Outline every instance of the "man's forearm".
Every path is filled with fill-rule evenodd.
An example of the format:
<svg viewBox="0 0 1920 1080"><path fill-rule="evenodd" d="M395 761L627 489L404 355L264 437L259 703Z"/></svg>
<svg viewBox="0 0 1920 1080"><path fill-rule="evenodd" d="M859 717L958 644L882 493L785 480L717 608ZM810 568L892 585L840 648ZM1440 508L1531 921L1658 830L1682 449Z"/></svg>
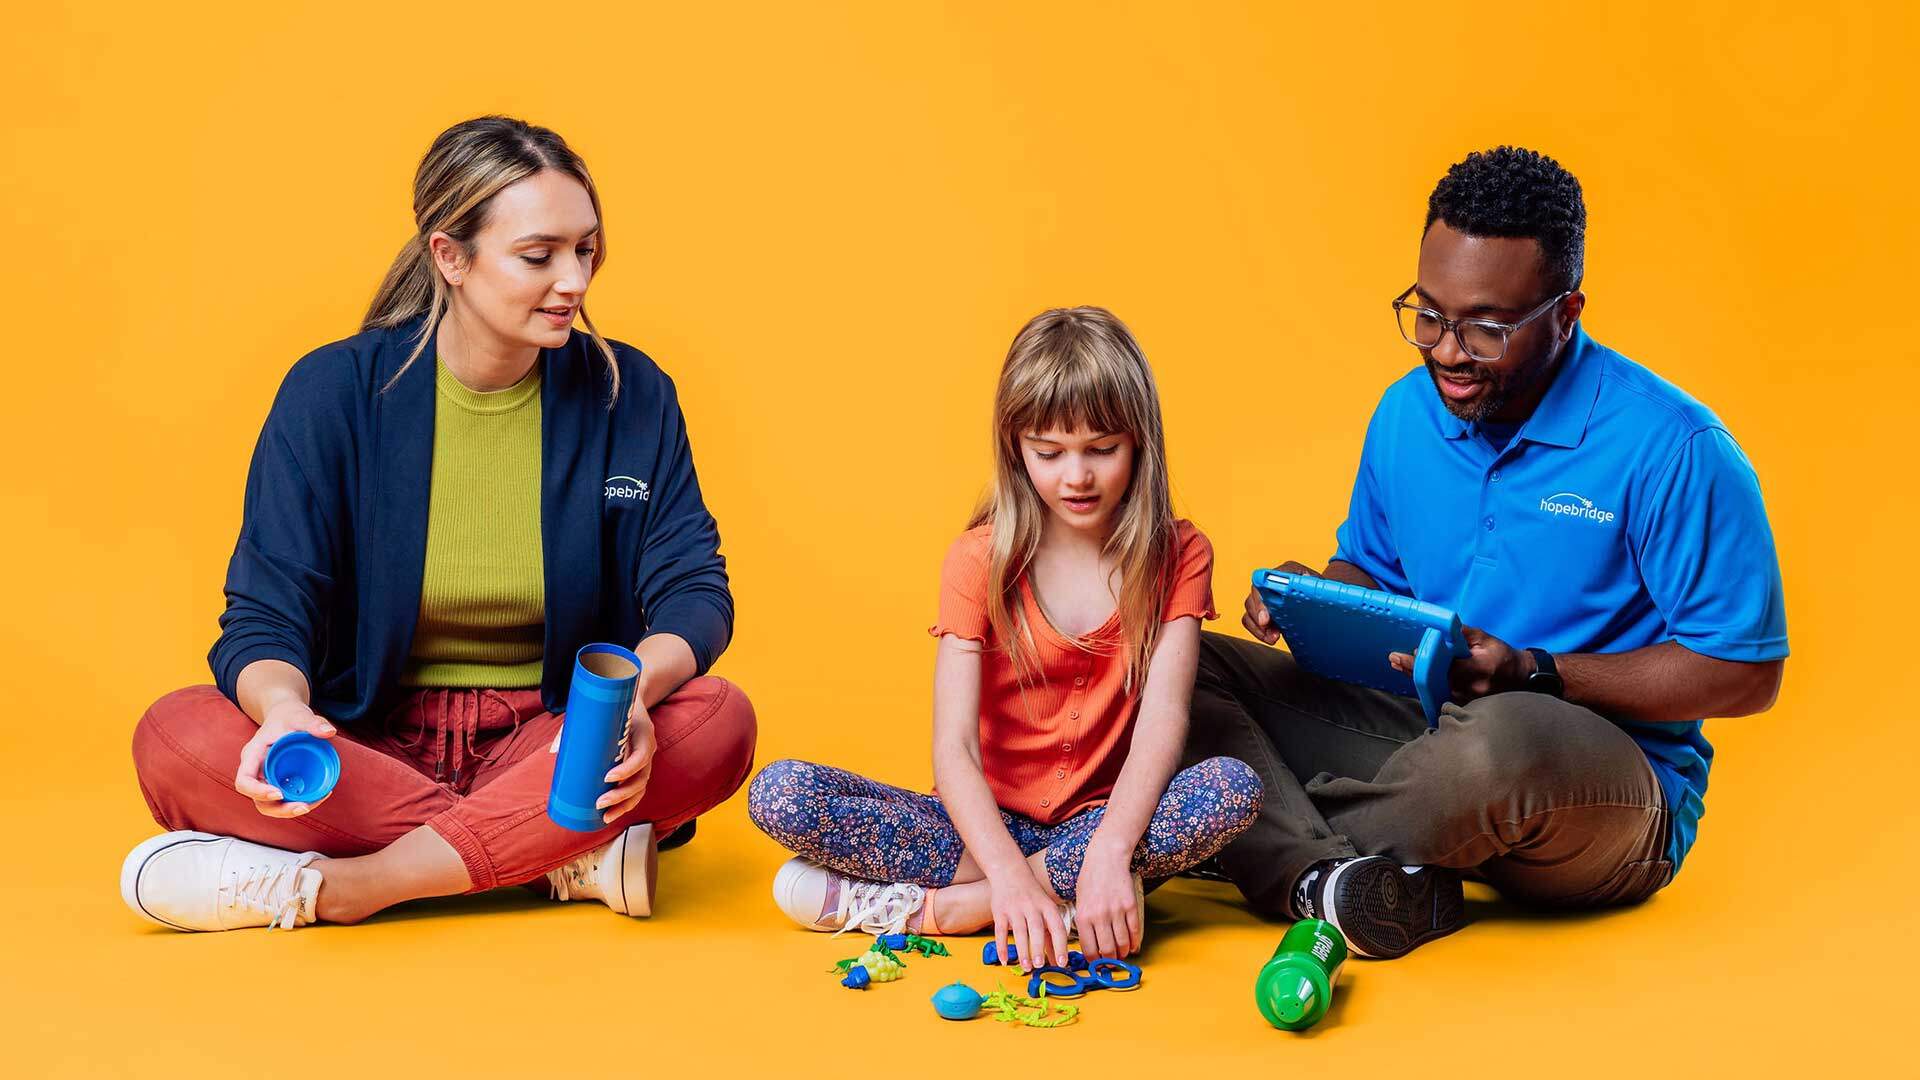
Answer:
<svg viewBox="0 0 1920 1080"><path fill-rule="evenodd" d="M1378 582L1356 565L1335 559L1330 561L1323 575L1324 578L1371 589L1380 589Z"/></svg>
<svg viewBox="0 0 1920 1080"><path fill-rule="evenodd" d="M1565 685L1565 699L1611 717L1644 722L1682 722L1711 717L1733 717L1762 712L1771 706L1781 683L1784 660L1750 663L1722 660L1699 654L1673 641L1617 654L1555 654L1556 667Z"/></svg>

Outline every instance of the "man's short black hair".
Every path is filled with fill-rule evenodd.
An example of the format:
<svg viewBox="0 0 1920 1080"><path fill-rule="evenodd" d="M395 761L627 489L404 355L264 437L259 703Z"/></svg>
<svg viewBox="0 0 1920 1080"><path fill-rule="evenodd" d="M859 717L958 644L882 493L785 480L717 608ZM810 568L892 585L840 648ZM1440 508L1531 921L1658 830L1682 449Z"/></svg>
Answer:
<svg viewBox="0 0 1920 1080"><path fill-rule="evenodd" d="M1586 213L1579 181L1551 158L1535 151L1503 145L1490 151L1470 153L1465 160L1453 165L1435 187L1429 199L1425 229L1440 219L1453 229L1474 237L1515 237L1535 239L1542 248L1549 285L1554 291L1578 289L1583 276Z"/></svg>

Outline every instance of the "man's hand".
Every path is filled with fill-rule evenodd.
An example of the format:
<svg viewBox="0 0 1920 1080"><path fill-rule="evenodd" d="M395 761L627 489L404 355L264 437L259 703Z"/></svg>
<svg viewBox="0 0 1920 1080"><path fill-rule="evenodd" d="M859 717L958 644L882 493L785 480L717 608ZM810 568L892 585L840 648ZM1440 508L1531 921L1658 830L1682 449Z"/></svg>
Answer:
<svg viewBox="0 0 1920 1080"><path fill-rule="evenodd" d="M1464 634L1470 646L1469 657L1454 660L1450 670L1451 696L1456 703L1463 704L1493 694L1524 689L1526 680L1538 668L1531 653L1513 648L1503 641L1476 628L1464 627ZM1414 662L1411 653L1391 653L1389 659L1394 669L1410 676L1413 672Z"/></svg>
<svg viewBox="0 0 1920 1080"><path fill-rule="evenodd" d="M1271 617L1257 588L1252 588L1244 603L1243 625L1255 639L1269 645L1275 644L1281 637L1279 630L1271 624ZM1320 573L1296 561L1288 561L1275 568L1275 572L1321 578Z"/></svg>

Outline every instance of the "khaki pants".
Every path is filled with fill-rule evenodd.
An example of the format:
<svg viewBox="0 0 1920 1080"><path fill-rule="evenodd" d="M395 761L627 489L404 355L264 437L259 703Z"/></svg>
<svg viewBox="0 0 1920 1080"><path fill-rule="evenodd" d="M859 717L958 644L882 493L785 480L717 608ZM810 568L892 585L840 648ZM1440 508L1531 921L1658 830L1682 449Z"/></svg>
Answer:
<svg viewBox="0 0 1920 1080"><path fill-rule="evenodd" d="M1456 868L1521 902L1548 907L1594 907L1643 901L1671 879L1664 796L1644 754L1622 729L1590 710L1545 695L1509 692L1445 708L1438 727L1430 730L1417 701L1307 674L1283 650L1208 632L1203 637L1186 757L1189 762L1223 754L1250 764L1266 784L1264 805L1256 824L1220 852L1217 863L1260 913L1275 918L1291 918L1290 893L1299 876L1318 860L1379 853L1402 863Z"/></svg>

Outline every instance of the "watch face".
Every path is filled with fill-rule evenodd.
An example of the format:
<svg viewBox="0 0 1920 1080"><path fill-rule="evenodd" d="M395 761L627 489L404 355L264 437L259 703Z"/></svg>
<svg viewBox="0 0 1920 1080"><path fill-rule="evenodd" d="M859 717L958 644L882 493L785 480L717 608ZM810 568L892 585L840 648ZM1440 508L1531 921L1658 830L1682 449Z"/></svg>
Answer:
<svg viewBox="0 0 1920 1080"><path fill-rule="evenodd" d="M1528 686L1530 690L1555 696L1559 696L1563 693L1564 687L1563 681L1557 674L1541 671L1537 671L1528 677Z"/></svg>

